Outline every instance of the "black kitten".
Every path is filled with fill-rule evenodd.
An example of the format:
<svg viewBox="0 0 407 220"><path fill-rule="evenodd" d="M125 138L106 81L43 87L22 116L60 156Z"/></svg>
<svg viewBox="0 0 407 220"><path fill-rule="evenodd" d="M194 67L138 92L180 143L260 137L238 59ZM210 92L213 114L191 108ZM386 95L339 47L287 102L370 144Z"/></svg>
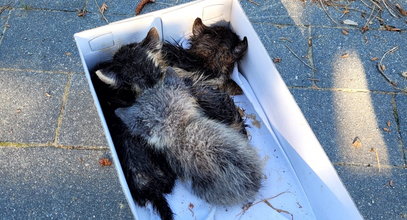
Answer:
<svg viewBox="0 0 407 220"><path fill-rule="evenodd" d="M168 65L181 68L192 73L197 77L203 76L208 83L229 93L230 94L241 94L241 90L230 78L235 63L241 59L246 53L248 46L247 38L245 37L241 41L238 35L228 28L220 25L214 25L209 27L204 25L201 19L197 18L194 22L192 30L193 34L189 40L191 45L190 49L184 49L179 45L173 45L169 43L163 43L163 56Z"/></svg>

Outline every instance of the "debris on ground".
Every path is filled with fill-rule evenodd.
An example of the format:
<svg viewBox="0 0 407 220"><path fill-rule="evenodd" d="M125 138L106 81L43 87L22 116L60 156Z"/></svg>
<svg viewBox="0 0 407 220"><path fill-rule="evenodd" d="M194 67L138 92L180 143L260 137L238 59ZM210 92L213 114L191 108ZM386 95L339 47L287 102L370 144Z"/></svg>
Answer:
<svg viewBox="0 0 407 220"><path fill-rule="evenodd" d="M352 146L356 148L358 148L362 147L362 143L359 137L355 137L352 143Z"/></svg>
<svg viewBox="0 0 407 220"><path fill-rule="evenodd" d="M139 15L146 4L150 3L154 3L156 1L154 0L141 0L137 6L136 5L135 14L138 15Z"/></svg>
<svg viewBox="0 0 407 220"><path fill-rule="evenodd" d="M112 165L112 161L108 158L103 158L99 159L99 164L102 166L111 166Z"/></svg>

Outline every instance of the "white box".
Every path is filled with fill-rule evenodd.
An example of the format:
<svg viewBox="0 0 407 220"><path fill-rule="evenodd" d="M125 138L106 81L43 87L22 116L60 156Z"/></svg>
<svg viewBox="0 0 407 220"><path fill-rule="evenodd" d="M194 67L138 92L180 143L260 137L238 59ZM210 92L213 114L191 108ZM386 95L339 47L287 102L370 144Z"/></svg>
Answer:
<svg viewBox="0 0 407 220"><path fill-rule="evenodd" d="M103 125L120 181L132 212L136 219L159 219L150 207L142 208L135 205L130 193L125 179L88 71L99 62L110 59L116 50L124 44L141 41L152 26L156 27L164 40L173 41L178 41L190 35L195 18L200 17L206 25L222 20L229 22L232 29L241 37L247 36L249 45L247 54L239 64L239 70L242 74L238 73L236 67L232 77L242 88L245 94L234 98L236 103L246 109L247 119L248 124L253 126L248 130L252 137L252 144L258 148L266 163L265 172L267 178L264 185L255 201L278 196L268 201L272 206L282 210L273 209L263 202L258 203L242 214L242 206L226 207L213 207L191 194L185 184L178 182L173 193L166 197L175 213L175 219L289 219L293 218L298 219L362 219L360 214L337 174L274 65L259 38L241 7L238 0L201 0L131 18L100 27L75 34L75 38L93 98ZM190 203L194 204L194 208L189 207Z"/></svg>

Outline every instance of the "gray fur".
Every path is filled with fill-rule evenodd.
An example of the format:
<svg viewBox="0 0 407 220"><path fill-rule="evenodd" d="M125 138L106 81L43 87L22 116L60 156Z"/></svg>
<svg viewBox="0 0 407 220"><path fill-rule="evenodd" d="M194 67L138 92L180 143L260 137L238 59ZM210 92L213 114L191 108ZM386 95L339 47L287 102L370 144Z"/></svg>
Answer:
<svg viewBox="0 0 407 220"><path fill-rule="evenodd" d="M120 117L134 135L139 135L146 139L151 147L164 153L171 167L181 179L191 180L193 191L200 197L212 204L221 205L233 205L252 199L258 191L261 185L262 168L261 163L256 151L250 146L245 138L235 130L223 124L205 117L201 111L196 100L189 92L183 83L172 70L168 70L164 82L144 91L133 106L116 110L116 115Z"/></svg>

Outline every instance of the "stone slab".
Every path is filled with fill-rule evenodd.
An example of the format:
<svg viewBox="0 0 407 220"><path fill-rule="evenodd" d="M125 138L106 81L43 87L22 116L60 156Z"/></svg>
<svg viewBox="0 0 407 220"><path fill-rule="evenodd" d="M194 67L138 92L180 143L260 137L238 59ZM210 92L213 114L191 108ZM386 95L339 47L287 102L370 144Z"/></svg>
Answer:
<svg viewBox="0 0 407 220"><path fill-rule="evenodd" d="M14 148L0 147L0 154L0 196L0 211L2 218L7 219L107 219L111 218L118 219L132 219L131 212L121 188L114 166L100 166L98 160L106 155L107 151L58 149L52 147L34 148Z"/></svg>
<svg viewBox="0 0 407 220"><path fill-rule="evenodd" d="M404 164L403 157L403 153L400 148L398 141L400 137L397 131L395 119L393 114L392 97L391 95L355 92L328 91L296 89L290 89L303 113L331 161L335 163L361 164L367 166L390 165L400 166ZM361 143L361 147L353 143L357 137Z"/></svg>
<svg viewBox="0 0 407 220"><path fill-rule="evenodd" d="M90 93L88 84L84 74L74 74L72 80L67 103L65 108L59 139L59 144L71 146L107 146L107 144L98 114L92 97Z"/></svg>
<svg viewBox="0 0 407 220"><path fill-rule="evenodd" d="M35 73L33 72L5 71L0 71L0 98L1 102L0 109L0 142L31 142L42 143L53 142L59 114L61 108L62 98L67 80L67 75L63 74Z"/></svg>
<svg viewBox="0 0 407 220"><path fill-rule="evenodd" d="M364 218L368 220L385 219L397 219L401 220L407 218L407 170L402 168L386 168L379 171L377 168L369 167L339 166L335 166L338 173Z"/></svg>

